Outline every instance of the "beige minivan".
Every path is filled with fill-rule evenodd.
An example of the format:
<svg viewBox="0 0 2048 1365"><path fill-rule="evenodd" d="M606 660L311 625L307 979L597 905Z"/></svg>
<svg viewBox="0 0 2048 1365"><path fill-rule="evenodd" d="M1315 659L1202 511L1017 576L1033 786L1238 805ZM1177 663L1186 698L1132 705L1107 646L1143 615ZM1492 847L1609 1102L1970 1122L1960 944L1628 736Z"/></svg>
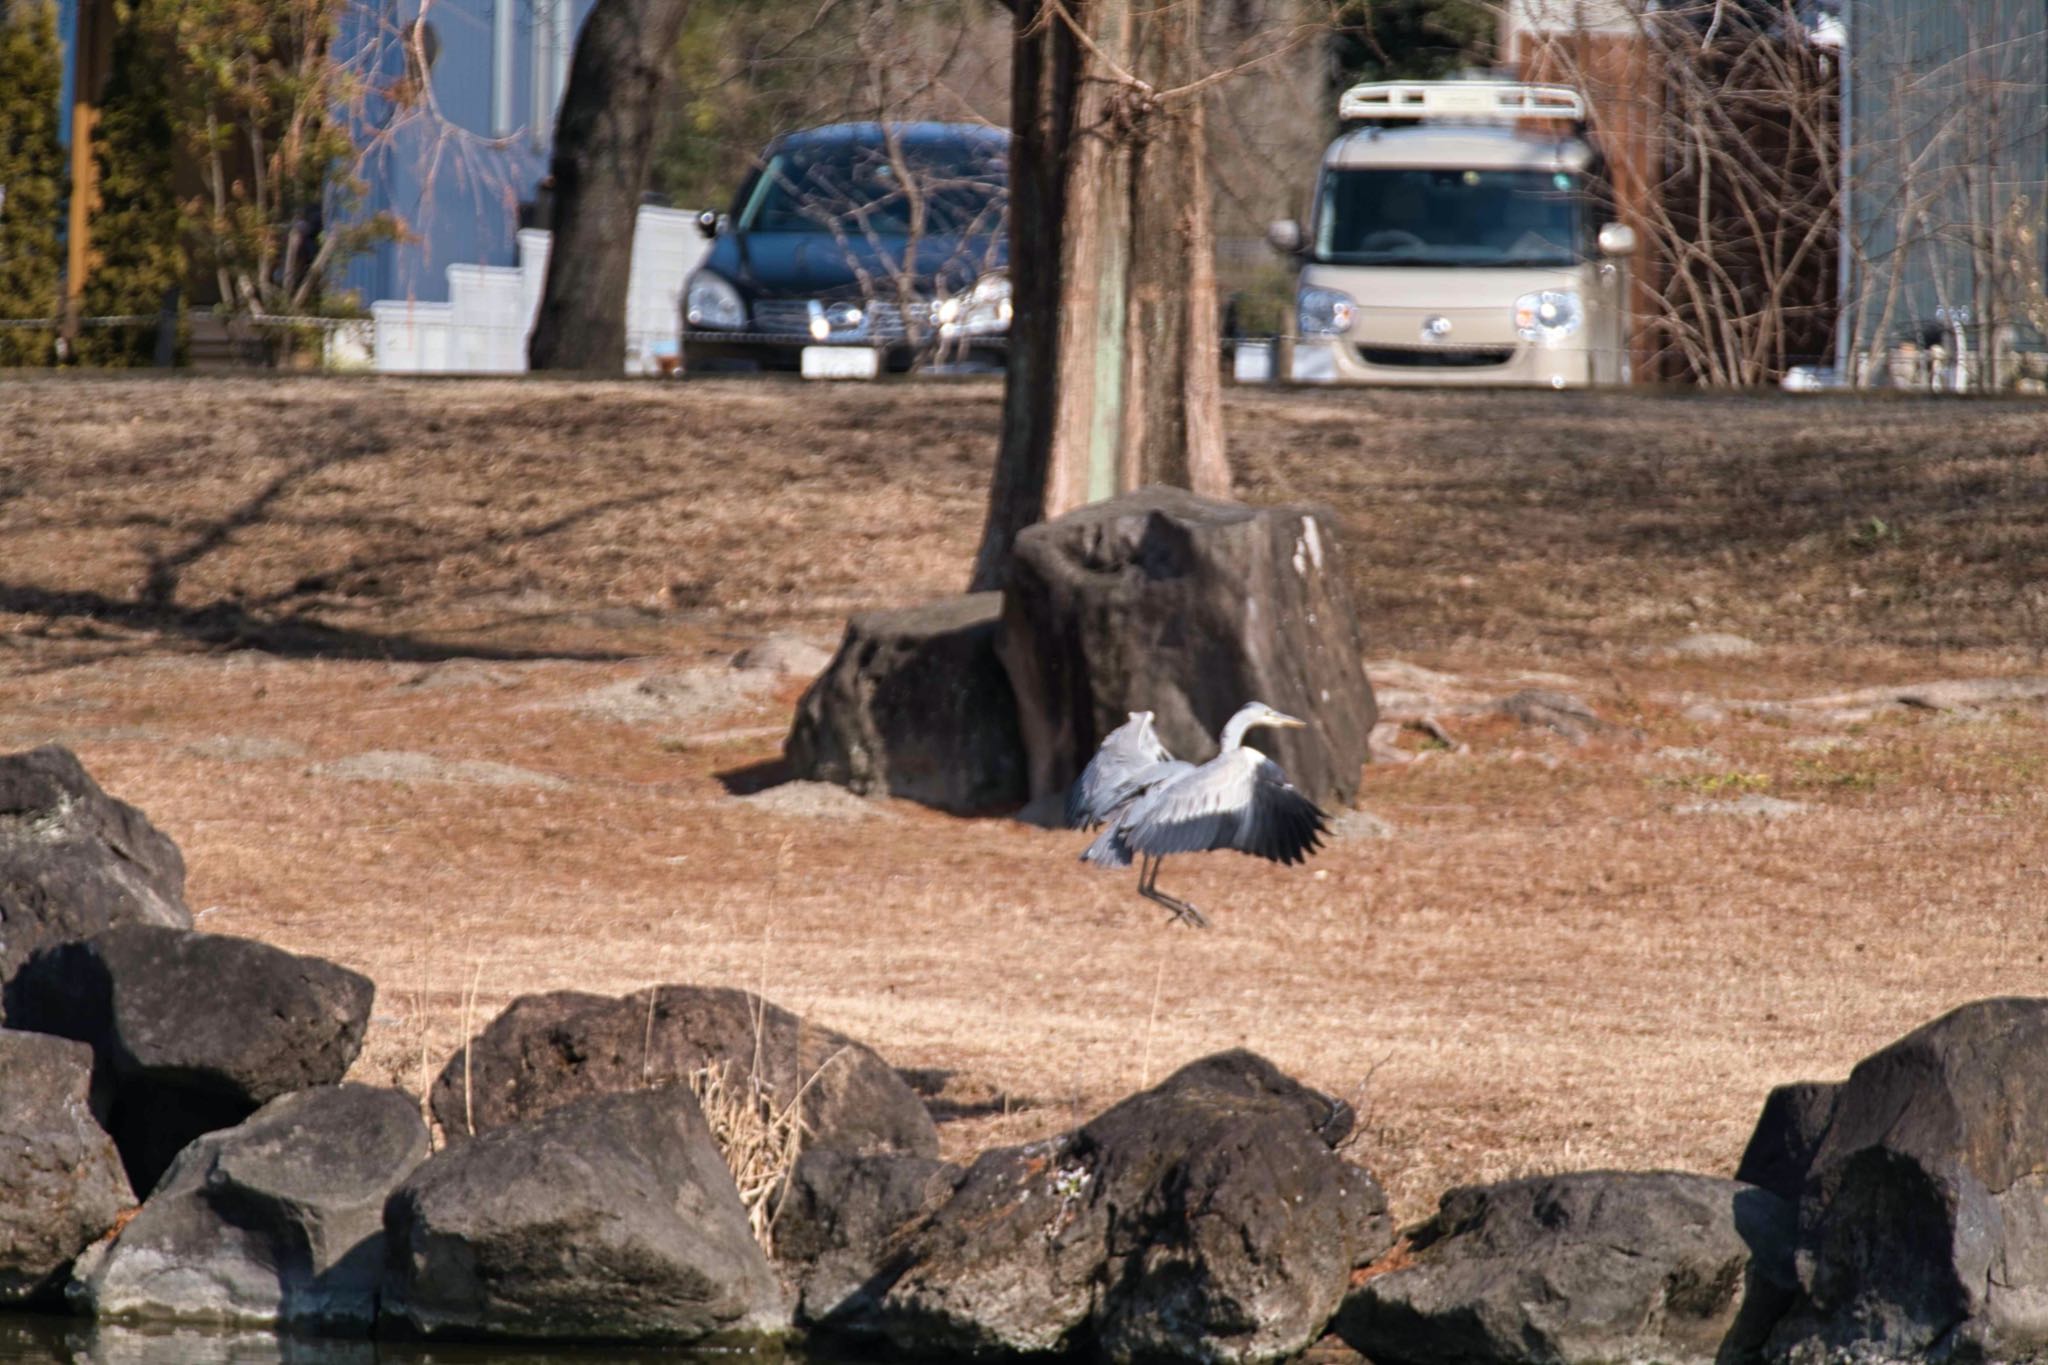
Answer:
<svg viewBox="0 0 2048 1365"><path fill-rule="evenodd" d="M1626 257L1636 248L1633 230L1619 223L1599 224L1596 153L1583 134L1584 100L1571 88L1491 81L1373 83L1354 87L1341 98L1340 117L1363 124L1337 138L1326 150L1309 223L1277 222L1268 233L1274 246L1300 259L1293 379L1308 382L1426 385L1528 385L1560 388L1628 382Z"/></svg>

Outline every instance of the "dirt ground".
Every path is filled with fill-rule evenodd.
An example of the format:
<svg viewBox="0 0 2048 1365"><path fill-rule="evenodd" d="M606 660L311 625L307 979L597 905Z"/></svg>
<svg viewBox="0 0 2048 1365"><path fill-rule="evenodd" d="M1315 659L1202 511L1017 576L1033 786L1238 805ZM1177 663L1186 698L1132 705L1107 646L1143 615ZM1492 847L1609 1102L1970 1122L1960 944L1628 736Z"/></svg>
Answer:
<svg viewBox="0 0 2048 1365"><path fill-rule="evenodd" d="M1864 1053L1966 999L2048 990L2048 710L2026 685L2048 673L2048 409L2004 403L1624 395L1232 393L1227 416L1243 495L1333 506L1398 755L1371 767L1349 832L1303 869L1220 855L1169 863L1166 881L1211 914L1207 934L1166 927L1129 883L1076 862L1084 837L787 787L760 793L804 678L731 668L736 650L776 635L830 649L847 612L958 590L977 537L1000 400L993 383L826 389L750 381L648 384L187 379L0 381L0 748L61 741L182 845L199 925L338 959L375 977L379 1003L357 1077L418 1090L462 1039L516 994L565 987L622 993L657 981L743 985L868 1041L930 1082L951 1154L1058 1130L1209 1050L1246 1045L1366 1111L1358 1152L1412 1219L1451 1183L1594 1165L1731 1171L1770 1085L1842 1075ZM1605 723L1577 740L1491 709L1528 686L1573 693Z"/></svg>

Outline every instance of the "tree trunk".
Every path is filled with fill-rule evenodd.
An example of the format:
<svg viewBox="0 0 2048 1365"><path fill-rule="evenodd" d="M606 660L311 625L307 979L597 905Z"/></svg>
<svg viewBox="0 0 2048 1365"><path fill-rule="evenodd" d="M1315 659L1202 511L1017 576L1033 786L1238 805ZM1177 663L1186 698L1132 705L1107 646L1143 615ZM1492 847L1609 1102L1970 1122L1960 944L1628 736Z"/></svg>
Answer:
<svg viewBox="0 0 2048 1365"><path fill-rule="evenodd" d="M973 583L978 590L1000 586L1011 543L1022 528L1080 505L1153 482L1226 497L1231 489L1220 415L1219 331L1200 92L1202 0L1015 0L1011 209L1013 317L1001 441Z"/></svg>
<svg viewBox="0 0 2048 1365"><path fill-rule="evenodd" d="M548 269L528 352L531 369L619 374L625 359L627 297L633 238L654 144L656 116L689 0L598 0L578 38L556 131L551 171L556 208Z"/></svg>

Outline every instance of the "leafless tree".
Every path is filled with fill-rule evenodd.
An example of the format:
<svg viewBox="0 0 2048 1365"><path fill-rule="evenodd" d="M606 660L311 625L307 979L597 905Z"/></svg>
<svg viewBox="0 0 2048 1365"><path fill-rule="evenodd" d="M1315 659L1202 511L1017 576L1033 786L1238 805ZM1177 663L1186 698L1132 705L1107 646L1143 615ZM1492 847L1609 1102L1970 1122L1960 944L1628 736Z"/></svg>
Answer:
<svg viewBox="0 0 2048 1365"><path fill-rule="evenodd" d="M1536 20L1517 36L1514 57L1525 77L1576 85L1588 93L1590 133L1604 153L1616 209L1644 244L1636 269L1636 370L1650 377L1687 378L1718 387L1755 385L1777 379L1789 365L1831 352L1839 222L1838 51L1809 28L1807 10L1792 0L1681 0L1654 5L1638 0L1599 5L1597 22L1586 22L1581 6L1537 2Z"/></svg>
<svg viewBox="0 0 2048 1365"><path fill-rule="evenodd" d="M551 172L557 198L554 241L529 346L530 365L535 370L563 369L616 374L626 352L626 311L633 238L654 147L655 114L672 71L671 55L691 0L598 0L578 39L556 132Z"/></svg>

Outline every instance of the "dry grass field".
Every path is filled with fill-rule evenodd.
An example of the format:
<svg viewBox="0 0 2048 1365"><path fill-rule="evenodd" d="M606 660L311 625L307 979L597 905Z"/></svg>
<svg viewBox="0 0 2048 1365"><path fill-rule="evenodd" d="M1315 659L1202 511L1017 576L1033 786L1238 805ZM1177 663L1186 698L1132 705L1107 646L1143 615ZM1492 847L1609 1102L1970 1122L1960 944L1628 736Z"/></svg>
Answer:
<svg viewBox="0 0 2048 1365"><path fill-rule="evenodd" d="M358 1076L417 1089L466 1034L517 993L566 987L622 992L660 981L743 985L870 1041L929 1085L952 1153L1057 1130L1202 1053L1242 1044L1366 1110L1359 1153L1413 1218L1448 1184L1541 1169L1619 1165L1729 1171L1770 1085L1842 1074L1862 1054L1968 998L2048 990L2048 707L1887 701L1892 684L2048 676L2048 409L2018 404L1598 395L1233 393L1227 413L1244 496L1332 505L1391 715L1438 723L1397 734L1411 761L1373 765L1362 802L1391 832L1342 839L1303 869L1220 855L1170 863L1166 880L1216 921L1207 934L1166 927L1129 883L1079 865L1077 835L784 791L755 796L803 682L729 670L733 651L776 633L830 647L847 612L956 591L974 548L1000 400L996 386L152 380L0 380L0 748L60 740L183 846L199 925L336 958L375 977L380 1000ZM1487 710L1486 701L1532 685L1573 692L1611 725L1580 743ZM1755 652L1723 657L1670 648L1705 631L1746 636Z"/></svg>

